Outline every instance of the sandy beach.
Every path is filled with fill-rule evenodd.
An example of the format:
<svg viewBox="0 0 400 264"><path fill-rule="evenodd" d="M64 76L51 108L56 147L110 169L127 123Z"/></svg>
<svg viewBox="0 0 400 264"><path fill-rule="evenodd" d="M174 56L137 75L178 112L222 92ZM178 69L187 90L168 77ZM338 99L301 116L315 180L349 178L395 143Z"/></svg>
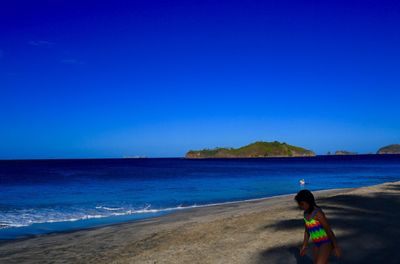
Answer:
<svg viewBox="0 0 400 264"><path fill-rule="evenodd" d="M145 221L120 224L98 228L65 233L44 235L0 244L0 263L181 263L312 263L310 254L304 257L299 257L298 248L302 241L304 228L302 220L302 213L294 203L292 195L250 201L184 210ZM329 190L316 192L317 201L326 214L343 250L343 258L338 261L333 257L330 263L400 263L400 252L397 248L397 242L400 235L400 182L396 182L354 189Z"/></svg>

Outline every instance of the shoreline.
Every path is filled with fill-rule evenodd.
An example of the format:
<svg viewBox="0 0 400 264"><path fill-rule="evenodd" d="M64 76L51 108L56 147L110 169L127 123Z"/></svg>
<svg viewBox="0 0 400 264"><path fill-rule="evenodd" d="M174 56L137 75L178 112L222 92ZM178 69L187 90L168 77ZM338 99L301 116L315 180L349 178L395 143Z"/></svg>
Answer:
<svg viewBox="0 0 400 264"><path fill-rule="evenodd" d="M293 200L293 193L276 197L268 197L246 202L242 201L226 204L181 210L153 218L98 227L43 235L15 240L0 244L0 262L10 263L172 263L295 263L299 260L298 251L304 229L302 221L302 211L298 209ZM314 192L318 203L324 210L343 249L347 263L380 263L388 253L376 250L384 246L385 251L391 250L391 246L400 234L400 224L397 220L400 203L400 181L383 183L366 187L323 190ZM400 257L397 249L393 248L392 254ZM365 262L357 261L365 257ZM386 228L380 228L384 223Z"/></svg>
<svg viewBox="0 0 400 264"><path fill-rule="evenodd" d="M112 223L107 223L86 227L56 231L47 233L26 235L19 237L11 239L0 239L0 245L21 241L32 239L40 237L44 237L50 235L65 234L78 232L83 231L87 231L104 228L111 226L115 226L127 224L132 224L136 223L149 221L155 219L166 217L172 214L178 214L185 211L189 210L206 208L211 207L215 207L238 204L254 203L259 202L265 201L271 199L276 199L283 198L296 195L296 193L292 193L288 194L284 194L264 197L233 201L230 201L218 203L213 203L201 205L197 205L182 207L169 208L159 209L155 209L159 212L165 212L164 214L160 215L153 216L146 218L130 220ZM352 190L357 188L351 187L343 188L325 189L313 191L314 194L330 191L339 191ZM84 221L87 219L80 219L71 222L80 221ZM372 185L368 186L357 187L360 188L374 186L376 185ZM38 223L41 224L48 224L47 223ZM55 222L58 223L63 223L61 222Z"/></svg>
<svg viewBox="0 0 400 264"><path fill-rule="evenodd" d="M115 226L127 224L132 224L142 222L150 221L154 219L162 218L172 214L178 214L185 211L190 210L200 209L210 207L216 207L234 204L242 204L260 202L265 201L271 199L275 199L284 198L290 196L294 197L297 193L288 193L290 194L285 194L255 198L242 200L222 202L220 203L213 203L201 205L195 205L183 207L176 207L160 209L155 209L159 212L167 211L165 214L153 216L146 218L129 220L118 222L113 222L107 223L86 227L56 231L47 233L26 235L19 237L11 239L0 239L0 246L4 244L10 243L42 237L50 235L65 234L78 232L83 231L87 231L104 228L111 226ZM355 189L369 187L378 186L384 184L391 183L393 182L385 182L380 184L357 187L334 188L332 189L324 189L312 191L315 195L326 192L350 191ZM86 221L86 219L80 219L71 222L80 221ZM41 224L48 224L47 223L38 223ZM63 223L61 222L54 222L57 223ZM122 216L128 216L127 214Z"/></svg>

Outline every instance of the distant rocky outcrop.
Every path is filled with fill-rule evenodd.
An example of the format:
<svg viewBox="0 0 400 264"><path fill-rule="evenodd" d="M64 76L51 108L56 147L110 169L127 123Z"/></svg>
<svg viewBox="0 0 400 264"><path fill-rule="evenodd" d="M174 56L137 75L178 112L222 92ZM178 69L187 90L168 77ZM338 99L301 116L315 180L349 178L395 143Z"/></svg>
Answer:
<svg viewBox="0 0 400 264"><path fill-rule="evenodd" d="M377 154L400 154L400 144L393 144L391 145L385 146L381 148L377 151Z"/></svg>
<svg viewBox="0 0 400 264"><path fill-rule="evenodd" d="M357 152L352 152L343 150L339 150L335 152L335 155L357 155Z"/></svg>
<svg viewBox="0 0 400 264"><path fill-rule="evenodd" d="M298 157L315 156L314 152L301 147L294 146L276 141L272 142L266 142L260 141L238 148L218 148L212 149L194 150L188 151L185 158L253 158L276 157Z"/></svg>

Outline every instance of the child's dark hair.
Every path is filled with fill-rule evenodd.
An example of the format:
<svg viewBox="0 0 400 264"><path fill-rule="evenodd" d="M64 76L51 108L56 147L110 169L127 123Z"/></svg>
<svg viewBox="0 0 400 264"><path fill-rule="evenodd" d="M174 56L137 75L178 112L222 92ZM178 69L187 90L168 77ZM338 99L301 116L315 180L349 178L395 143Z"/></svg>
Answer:
<svg viewBox="0 0 400 264"><path fill-rule="evenodd" d="M295 197L295 200L298 202L296 203L305 202L309 204L309 208L307 211L307 213L309 213L313 212L314 208L317 207L314 196L313 195L311 192L311 191L304 189L306 190L303 190L299 191Z"/></svg>

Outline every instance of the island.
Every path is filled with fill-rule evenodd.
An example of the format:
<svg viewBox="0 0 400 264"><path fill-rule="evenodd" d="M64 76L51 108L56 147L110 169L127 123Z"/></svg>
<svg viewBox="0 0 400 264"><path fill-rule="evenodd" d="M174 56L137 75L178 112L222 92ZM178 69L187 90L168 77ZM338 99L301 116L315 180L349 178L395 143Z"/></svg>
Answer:
<svg viewBox="0 0 400 264"><path fill-rule="evenodd" d="M357 152L352 152L344 150L339 150L335 152L335 155L357 155Z"/></svg>
<svg viewBox="0 0 400 264"><path fill-rule="evenodd" d="M211 149L195 150L191 150L187 153L185 157L190 159L203 158L255 158L278 157L304 157L315 156L315 153L312 151L304 148L291 145L286 143L282 143L277 141L271 142L260 141L238 148L219 148Z"/></svg>
<svg viewBox="0 0 400 264"><path fill-rule="evenodd" d="M385 146L381 148L377 151L377 154L400 154L400 144L390 144L392 145Z"/></svg>

